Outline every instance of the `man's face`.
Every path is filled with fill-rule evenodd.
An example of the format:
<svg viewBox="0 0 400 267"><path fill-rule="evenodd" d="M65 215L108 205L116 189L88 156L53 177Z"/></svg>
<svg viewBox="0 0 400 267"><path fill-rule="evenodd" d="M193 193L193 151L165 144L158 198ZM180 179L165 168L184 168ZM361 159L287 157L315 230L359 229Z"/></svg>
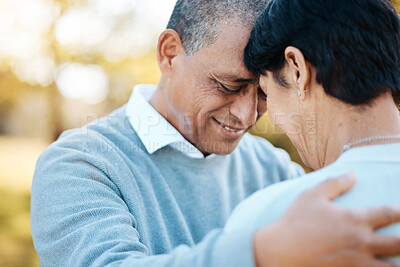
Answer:
<svg viewBox="0 0 400 267"><path fill-rule="evenodd" d="M183 56L178 56L176 66L169 80L167 99L169 108L175 120L174 126L192 143L205 154L227 154L233 151L241 138L256 122L266 109L265 96L259 87L258 79L247 70L243 61L244 51L251 29L228 25L223 25L216 43L208 47L203 48L198 51L188 60Z"/></svg>

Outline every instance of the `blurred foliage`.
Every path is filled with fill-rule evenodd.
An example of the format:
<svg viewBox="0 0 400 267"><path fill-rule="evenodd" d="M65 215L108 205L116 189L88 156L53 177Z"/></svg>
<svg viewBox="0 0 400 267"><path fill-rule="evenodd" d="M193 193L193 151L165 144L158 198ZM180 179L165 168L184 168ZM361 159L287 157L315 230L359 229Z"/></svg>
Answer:
<svg viewBox="0 0 400 267"><path fill-rule="evenodd" d="M16 267L39 266L38 257L33 248L33 244L30 232L30 222L29 218L30 202L30 197L29 193L20 193L12 191L8 189L0 188L0 257L0 266L12 266Z"/></svg>
<svg viewBox="0 0 400 267"><path fill-rule="evenodd" d="M391 0L391 1L398 13L400 13L400 0Z"/></svg>
<svg viewBox="0 0 400 267"><path fill-rule="evenodd" d="M79 0L60 1L52 0L15 0L0 1L0 20L8 22L0 30L5 44L0 43L0 118L0 134L39 137L51 141L55 140L62 131L68 128L82 126L81 115L69 113L71 103L83 110L100 114L105 114L126 102L134 85L140 83L157 83L160 73L158 69L155 54L156 37L165 25L161 26L154 25L139 12L135 7L145 6L145 2L138 0L118 0L111 2L107 1ZM57 80L64 66L76 64L92 70L95 65L106 76L107 98L99 103L91 104L81 99L69 99L62 94ZM31 103L39 103L40 109L27 105ZM85 88L81 86L81 91L92 90L90 84ZM135 34L134 29L144 29L141 34ZM79 86L82 81L76 79L75 85ZM42 127L35 131L35 127Z"/></svg>

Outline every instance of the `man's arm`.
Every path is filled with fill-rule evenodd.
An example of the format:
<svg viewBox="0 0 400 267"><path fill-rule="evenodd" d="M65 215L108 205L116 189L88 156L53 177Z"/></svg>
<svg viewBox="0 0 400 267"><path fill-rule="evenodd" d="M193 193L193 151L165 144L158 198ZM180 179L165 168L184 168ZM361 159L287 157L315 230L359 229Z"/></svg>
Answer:
<svg viewBox="0 0 400 267"><path fill-rule="evenodd" d="M278 221L258 231L254 238L254 253L257 266L276 267L284 266L289 267L331 267L352 267L357 266L386 267L399 265L378 259L379 256L400 256L400 237L379 235L373 232L377 229L400 221L400 206L376 208L365 210L352 210L341 207L332 203L332 200L350 190L355 182L355 174L350 174L346 176L328 180L302 194L298 198Z"/></svg>
<svg viewBox="0 0 400 267"><path fill-rule="evenodd" d="M53 145L45 151L38 162L32 188L31 215L31 225L34 244L39 256L41 266L161 266L254 266L252 247L253 232L246 230L229 235L224 235L222 230L215 230L206 235L201 242L192 247L184 244L175 248L173 244L164 249L168 254L153 255L152 247L157 247L157 229L148 237L142 236L148 232L140 230L146 222L150 226L154 221L139 222L136 214L145 213L155 207L138 204L131 208L127 203L132 201L132 196L122 195L120 189L123 185L110 178L115 174L110 174L109 164L105 164L104 155L94 154L93 150L87 151L84 145L85 139L72 139ZM131 188L132 195L140 195L140 191ZM150 240L151 244L143 240ZM113 163L119 165L123 162ZM94 146L90 142L89 147ZM174 220L165 220L170 222Z"/></svg>
<svg viewBox="0 0 400 267"><path fill-rule="evenodd" d="M133 214L128 208L117 186L108 176L106 166L99 157L78 149L81 142L72 141L64 147L56 146L47 151L38 163L32 190L31 224L35 247L43 266L187 266L254 266L253 247L253 231L245 231L226 234L221 230L213 231L194 247L184 245L174 248L168 254L151 255L150 249L142 241L143 237L139 233L140 226ZM309 235L299 235L298 241L302 243L301 250L307 251L320 246L320 243L334 242L338 247L348 247L355 235L339 231L334 235L329 235L336 226L336 221L327 221L327 225L318 231L309 231L309 224L297 225L298 221L308 222L303 218L318 218L321 213L321 208L314 199L306 198L296 204L303 210L308 207L306 215L295 211L289 211L287 217L292 218L287 223L288 227L277 227L267 228L273 235L265 234L261 235L257 234L255 240L268 246L256 246L257 261L263 264L265 258L258 255L271 255L269 260L286 259L287 255L282 256L271 252L277 245L290 252L293 248L290 243L277 240L275 236L283 236L290 228L292 232L309 232ZM309 262L317 262L327 257L332 251L327 249L316 255L307 258L304 266L310 267ZM322 207L327 214L334 212L337 208L329 203ZM336 213L339 221L346 221L350 212ZM365 251L354 245L351 253L365 255ZM364 227L365 223L354 222L353 227ZM145 212L147 207L136 212ZM341 189L335 193L339 194L345 190ZM333 266L340 266L333 261ZM344 258L336 258L336 262ZM360 266L359 263L351 266ZM371 260L372 255L367 254Z"/></svg>

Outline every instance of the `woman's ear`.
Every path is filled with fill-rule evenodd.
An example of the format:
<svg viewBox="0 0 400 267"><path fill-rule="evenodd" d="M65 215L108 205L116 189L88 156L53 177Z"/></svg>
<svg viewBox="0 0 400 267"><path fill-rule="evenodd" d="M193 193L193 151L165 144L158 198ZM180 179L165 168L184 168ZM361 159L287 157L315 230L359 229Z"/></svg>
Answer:
<svg viewBox="0 0 400 267"><path fill-rule="evenodd" d="M186 54L181 41L179 34L175 31L171 29L167 29L159 36L157 48L157 58L158 64L162 74L167 74L173 66L174 60L178 55L182 55L182 52L186 57Z"/></svg>
<svg viewBox="0 0 400 267"><path fill-rule="evenodd" d="M305 58L302 52L298 48L290 46L285 49L285 58L288 64L289 72L292 76L293 81L295 86L300 92L300 98L304 102L306 94L310 89L311 75L310 70L308 66L308 63Z"/></svg>

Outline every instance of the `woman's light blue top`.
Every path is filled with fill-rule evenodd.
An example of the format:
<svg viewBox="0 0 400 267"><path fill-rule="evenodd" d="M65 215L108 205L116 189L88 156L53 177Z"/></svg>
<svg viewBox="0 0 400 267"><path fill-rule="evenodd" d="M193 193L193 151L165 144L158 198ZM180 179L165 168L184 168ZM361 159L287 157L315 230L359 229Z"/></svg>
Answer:
<svg viewBox="0 0 400 267"><path fill-rule="evenodd" d="M340 156L338 160L332 164L315 172L304 176L298 179L287 181L273 185L257 192L237 206L227 223L225 227L225 232L234 232L243 229L251 229L255 230L263 226L271 223L277 220L297 197L304 191L329 178L344 174L349 171L355 171L358 176L357 182L350 192L336 199L335 202L344 206L358 209L400 203L400 144L389 144L383 145L365 146L351 149ZM400 223L377 231L381 233L400 235ZM400 257L397 257L394 261L400 263Z"/></svg>

